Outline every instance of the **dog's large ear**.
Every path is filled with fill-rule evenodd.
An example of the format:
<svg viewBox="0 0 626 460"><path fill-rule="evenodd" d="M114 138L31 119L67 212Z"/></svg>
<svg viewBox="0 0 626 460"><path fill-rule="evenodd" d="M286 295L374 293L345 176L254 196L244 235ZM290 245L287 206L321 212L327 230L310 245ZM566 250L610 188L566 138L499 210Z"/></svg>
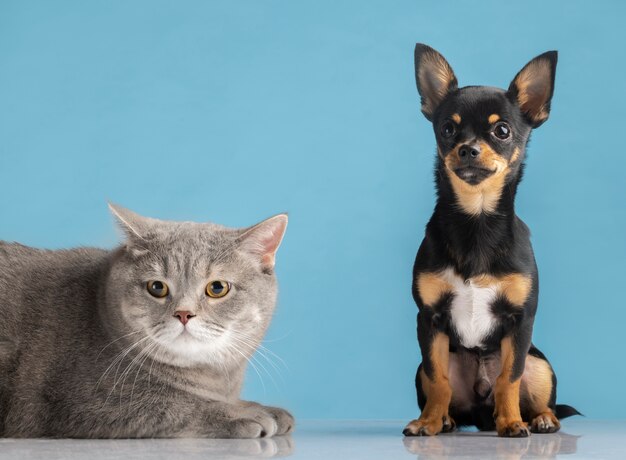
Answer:
<svg viewBox="0 0 626 460"><path fill-rule="evenodd" d="M509 97L519 105L524 115L533 128L537 127L547 120L549 115L551 99L553 95L556 68L558 55L557 51L550 51L536 57L532 60L518 73L509 86L508 93Z"/></svg>
<svg viewBox="0 0 626 460"><path fill-rule="evenodd" d="M431 121L435 111L447 94L458 88L458 82L451 67L442 55L432 48L426 45L417 43L415 49L415 69L417 88L421 98L421 109L426 118Z"/></svg>

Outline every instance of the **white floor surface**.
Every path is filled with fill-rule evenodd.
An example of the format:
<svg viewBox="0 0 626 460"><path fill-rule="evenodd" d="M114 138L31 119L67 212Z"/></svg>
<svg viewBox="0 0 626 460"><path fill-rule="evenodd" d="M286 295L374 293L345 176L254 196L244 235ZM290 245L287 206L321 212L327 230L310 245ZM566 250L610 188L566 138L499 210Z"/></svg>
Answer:
<svg viewBox="0 0 626 460"><path fill-rule="evenodd" d="M170 460L227 459L290 457L297 459L337 459L341 460L396 459L445 459L452 458L475 459L499 458L508 460L532 458L597 459L626 459L626 421L596 421L579 418L564 420L561 432L554 434L533 435L529 438L513 439L499 438L492 432L459 431L434 437L420 437L404 438L401 433L404 423L400 421L301 421L292 436L250 440L173 439L120 440L26 440L0 439L0 459L14 460L29 459L81 459L90 460L113 459L166 459Z"/></svg>

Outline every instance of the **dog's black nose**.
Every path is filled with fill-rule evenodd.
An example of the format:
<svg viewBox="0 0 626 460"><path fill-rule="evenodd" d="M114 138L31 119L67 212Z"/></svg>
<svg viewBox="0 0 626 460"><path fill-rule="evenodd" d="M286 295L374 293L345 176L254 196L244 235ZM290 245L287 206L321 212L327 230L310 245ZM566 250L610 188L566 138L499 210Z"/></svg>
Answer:
<svg viewBox="0 0 626 460"><path fill-rule="evenodd" d="M475 158L479 156L480 152L480 151L478 147L473 145L465 144L466 145L462 145L459 149L459 156L462 158Z"/></svg>

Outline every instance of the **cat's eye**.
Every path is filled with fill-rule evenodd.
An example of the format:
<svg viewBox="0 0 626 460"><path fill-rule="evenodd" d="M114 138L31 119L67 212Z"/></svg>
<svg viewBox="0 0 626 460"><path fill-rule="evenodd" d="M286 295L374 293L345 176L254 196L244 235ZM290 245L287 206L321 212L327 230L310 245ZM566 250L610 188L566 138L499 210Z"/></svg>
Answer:
<svg viewBox="0 0 626 460"><path fill-rule="evenodd" d="M155 280L151 280L153 281L148 281L147 285L147 289L150 294L155 297L159 298L163 298L168 294L169 290L167 284L161 281Z"/></svg>
<svg viewBox="0 0 626 460"><path fill-rule="evenodd" d="M206 289L206 293L209 297L216 298L220 298L225 296L229 292L231 287L229 282L218 280L216 281L212 281L208 283Z"/></svg>
<svg viewBox="0 0 626 460"><path fill-rule="evenodd" d="M492 133L493 131L494 136L502 140L508 139L511 135L511 129L509 125L507 123L503 122L498 122L494 127Z"/></svg>
<svg viewBox="0 0 626 460"><path fill-rule="evenodd" d="M448 139L455 135L456 133L456 128L454 124L450 121L445 121L447 122L444 122L440 129L440 133L443 138Z"/></svg>

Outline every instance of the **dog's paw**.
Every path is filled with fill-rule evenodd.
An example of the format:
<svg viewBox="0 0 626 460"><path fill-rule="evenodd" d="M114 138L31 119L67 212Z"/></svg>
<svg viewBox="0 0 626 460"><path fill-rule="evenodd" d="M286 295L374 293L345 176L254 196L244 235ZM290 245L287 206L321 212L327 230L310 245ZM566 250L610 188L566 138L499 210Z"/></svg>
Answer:
<svg viewBox="0 0 626 460"><path fill-rule="evenodd" d="M454 431L456 428L456 424L453 418L448 415L445 415L442 420L442 432L444 433L448 433Z"/></svg>
<svg viewBox="0 0 626 460"><path fill-rule="evenodd" d="M440 418L422 418L411 421L402 432L406 436L434 436L441 432L448 432L454 430L456 425L453 419L448 414Z"/></svg>
<svg viewBox="0 0 626 460"><path fill-rule="evenodd" d="M534 433L552 433L557 432L560 428L560 422L552 412L545 412L538 415L532 420L530 430Z"/></svg>
<svg viewBox="0 0 626 460"><path fill-rule="evenodd" d="M526 437L530 436L530 432L528 428L527 424L520 420L506 420L496 419L496 428L499 436L504 437Z"/></svg>

